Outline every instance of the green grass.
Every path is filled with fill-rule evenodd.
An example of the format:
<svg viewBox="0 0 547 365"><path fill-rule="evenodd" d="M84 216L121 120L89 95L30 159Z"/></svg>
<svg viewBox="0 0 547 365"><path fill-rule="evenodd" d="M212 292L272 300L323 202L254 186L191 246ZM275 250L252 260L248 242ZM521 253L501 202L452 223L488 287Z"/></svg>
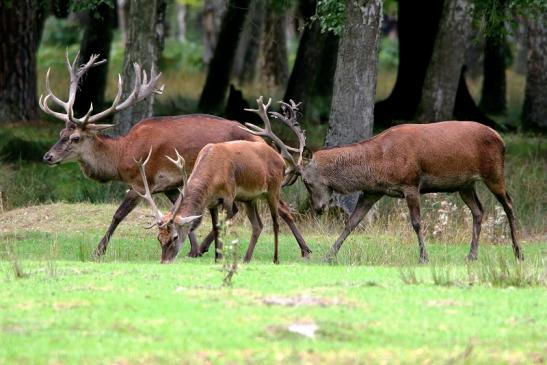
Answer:
<svg viewBox="0 0 547 365"><path fill-rule="evenodd" d="M231 288L223 287L222 263L214 264L211 252L196 260L180 256L173 265L159 265L159 248L153 231L144 230L146 209L138 209L120 226L103 261L95 262L90 255L107 225L114 209L114 205L56 204L9 211L0 217L0 363L21 364L45 363L259 363L263 364L320 363L340 364L371 363L452 363L456 364L531 363L543 361L547 323L545 268L546 247L544 239L524 244L526 260L521 266L515 263L509 243L493 244L486 239L481 242L478 262L467 265L464 260L469 244L450 239L440 242L427 235L431 265L417 266L418 250L411 233L398 224L380 234L376 225L360 228L342 247L337 265L324 264L322 258L340 230L338 221L325 225L317 220L304 219L298 223L314 252L310 261L299 258L296 244L283 225L280 247L280 266L271 264L273 249L270 225L264 213L265 230L259 241L251 264L238 266ZM242 255L250 236L248 225L239 217L228 229L225 240L238 239ZM318 327L313 339L289 331L288 327L296 323ZM527 275L538 279L530 282L510 281ZM202 237L210 227L205 220L198 234ZM509 278L499 275L505 264L509 269ZM517 274L519 266L526 275Z"/></svg>

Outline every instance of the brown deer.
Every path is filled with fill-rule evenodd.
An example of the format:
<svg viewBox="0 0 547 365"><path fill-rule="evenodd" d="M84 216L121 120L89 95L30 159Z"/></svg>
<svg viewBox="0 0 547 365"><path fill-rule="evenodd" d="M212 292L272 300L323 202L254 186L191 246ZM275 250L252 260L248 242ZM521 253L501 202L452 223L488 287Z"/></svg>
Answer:
<svg viewBox="0 0 547 365"><path fill-rule="evenodd" d="M304 133L294 119L281 119L299 138L299 148L295 149L287 146L269 130L264 130L251 124L246 123L252 133L271 138L291 165L291 169L286 179L286 184L292 184L300 175L310 194L313 207L317 213L321 214L329 202L334 191L343 194L361 192L356 208L351 214L343 231L332 247L328 259L334 258L346 238L364 217L371 207L384 195L405 199L410 212L411 224L417 235L420 252L420 263L429 261L421 229L420 210L420 194L436 192L458 192L471 211L473 218L473 231L470 251L467 258L474 261L477 257L478 243L483 213L483 209L475 189L475 182L482 180L504 208L510 227L514 254L517 259L523 260L522 250L517 240L515 218L511 199L505 188L504 177L504 143L500 135L490 128L475 122L463 121L449 121L427 124L405 124L393 127L365 141L340 147L322 149L314 153L309 161L304 161L303 156L305 145ZM290 152L299 152L298 161L290 157ZM297 105L282 104L286 108L297 109Z"/></svg>
<svg viewBox="0 0 547 365"><path fill-rule="evenodd" d="M271 147L263 142L232 141L206 145L199 154L193 170L182 191L180 197L167 214L163 215L158 209L148 188L145 170L149 157L145 162L137 161L144 184L144 193L138 193L148 201L154 213L159 230L158 237L162 251L161 263L171 262L176 256L180 239L184 240L187 233L195 229L204 210L209 209L216 209L221 205L227 212L228 219L233 216L232 208L235 201L244 203L248 218L252 226L252 236L244 259L245 263L250 261L258 238L263 227L257 209L257 201L262 198L267 201L273 221L274 239L274 263L278 264L278 209L280 202L279 194L284 178L285 163L282 157ZM259 104L259 109L253 111L266 120L269 105ZM177 153L177 160L169 158L180 170L184 177L184 159ZM218 239L218 228L215 221L213 225L215 244ZM302 255L305 256L308 247L300 246ZM293 221L289 213L285 219Z"/></svg>
<svg viewBox="0 0 547 365"><path fill-rule="evenodd" d="M77 67L78 54L72 64L66 54L66 62L70 77L70 84L68 101L62 101L52 93L49 81L50 71L46 75L46 96L40 98L40 107L46 113L65 122L65 127L60 133L60 140L44 155L44 162L52 166L69 162L77 162L86 176L100 182L118 180L141 189L143 185L139 171L133 160L145 158L152 146L153 150L147 168L148 182L152 193L164 193L173 203L179 194L177 188L183 183L180 171L163 156L173 154L176 148L186 160L185 168L188 173L192 170L199 151L207 144L234 140L263 141L262 139L242 130L239 123L210 115L192 115L152 118L143 120L134 126L127 135L115 138L104 136L100 133L114 125L108 124L95 124L101 119L108 117L154 93L161 93L163 88L155 87L160 76L153 72L149 81L144 71L141 76L140 67L135 63L136 78L133 92L121 103L122 78L118 78L118 92L111 107L100 113L91 116L92 108L83 118L76 118L72 110L80 78L92 67L102 64L105 61L97 61L98 55L91 57L87 63ZM96 249L96 255L104 255L112 235L119 224L138 204L141 199L134 189L129 189L113 217L110 226ZM299 244L307 248L306 257L310 252L294 223L290 221L289 226ZM188 255L194 257L200 255L200 249L193 234L190 234L191 249ZM63 109L64 113L51 110L48 104L49 100ZM212 231L204 240L205 247L214 239ZM290 210L283 204L280 209Z"/></svg>

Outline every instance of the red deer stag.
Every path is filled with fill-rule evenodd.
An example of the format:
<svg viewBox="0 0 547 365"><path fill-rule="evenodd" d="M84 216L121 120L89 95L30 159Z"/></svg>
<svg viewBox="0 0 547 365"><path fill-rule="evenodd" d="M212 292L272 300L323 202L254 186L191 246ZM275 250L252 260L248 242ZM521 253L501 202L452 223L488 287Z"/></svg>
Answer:
<svg viewBox="0 0 547 365"><path fill-rule="evenodd" d="M478 246L483 210L475 189L475 182L482 180L504 208L510 227L514 254L517 259L523 259L522 251L517 240L515 218L511 199L505 188L504 177L504 143L500 135L490 128L475 122L463 121L449 121L427 124L406 124L393 127L365 141L340 147L322 149L314 153L309 161L304 162L302 156L305 146L304 134L295 119L280 118L298 137L300 145L297 150L285 145L271 132L271 128L265 130L248 123L251 133L271 138L281 151L283 156L290 156L290 151L299 153L298 160L286 158L291 165L291 170L286 182L291 185L300 175L311 196L312 204L317 213L321 214L329 202L334 191L343 194L361 192L356 208L351 214L343 231L332 247L328 259L334 258L346 238L364 217L371 207L384 195L405 199L410 212L411 224L417 235L420 252L420 262L425 263L428 259L420 224L420 194L436 192L458 192L471 211L473 218L473 230L470 251L467 258L474 261L477 257ZM282 104L283 108L296 111L297 105Z"/></svg>
<svg viewBox="0 0 547 365"><path fill-rule="evenodd" d="M78 54L72 64L66 54L66 62L70 77L70 84L68 101L63 101L53 94L49 82L50 70L46 77L46 96L40 98L40 107L46 113L65 122L65 127L60 133L60 140L44 155L44 162L52 166L68 162L78 162L83 172L87 177L102 182L118 180L139 188L143 187L139 171L133 160L146 157L152 145L154 149L148 164L147 172L152 193L165 193L173 203L179 194L177 189L182 183L182 178L178 169L163 157L178 150L186 160L185 170L191 172L200 150L207 144L234 140L263 141L262 139L242 130L239 123L210 115L190 115L152 118L141 121L132 128L127 135L115 138L100 134L112 124L95 124L101 119L108 117L154 93L161 93L163 89L155 87L160 76L152 72L150 80L137 64L134 65L136 76L133 92L121 103L122 78L118 77L118 92L111 107L100 113L91 116L93 106L83 118L75 118L73 111L73 106L79 81L90 68L101 64L105 61L97 61L98 55L92 56L87 63L77 67ZM130 189L115 213L107 231L96 249L96 255L104 255L111 237L118 225L138 204L141 199L134 189ZM290 228L300 245L307 247L303 239L293 222L288 222ZM198 256L201 252L192 233L190 239L192 247L188 256ZM63 109L64 113L51 110L48 104L49 100ZM214 238L212 231L203 242L207 246ZM307 249L306 256L312 251Z"/></svg>
<svg viewBox="0 0 547 365"><path fill-rule="evenodd" d="M263 142L231 141L206 145L199 154L195 166L182 191L180 197L167 214L163 215L158 209L147 186L145 170L148 159L144 162L136 161L144 183L144 193L138 193L148 201L154 213L159 230L158 238L162 251L161 263L172 262L178 250L171 249L180 239L184 240L187 233L195 229L199 223L199 219L205 209L216 209L221 205L228 213L228 219L233 216L232 208L235 201L244 203L248 218L252 226L252 236L244 259L245 263L250 261L258 238L263 227L257 209L257 201L262 198L267 201L273 221L274 237L274 263L279 263L278 254L278 208L280 204L279 196L284 176L285 163L282 157L271 147ZM170 159L181 171L184 176L184 159L177 154L177 160ZM268 105L259 104L259 109L253 110L262 117L267 119L267 110ZM214 224L215 243L218 239L218 226ZM307 247L299 246L304 257L307 253ZM280 215L287 214L286 220L292 220L290 214L279 211Z"/></svg>

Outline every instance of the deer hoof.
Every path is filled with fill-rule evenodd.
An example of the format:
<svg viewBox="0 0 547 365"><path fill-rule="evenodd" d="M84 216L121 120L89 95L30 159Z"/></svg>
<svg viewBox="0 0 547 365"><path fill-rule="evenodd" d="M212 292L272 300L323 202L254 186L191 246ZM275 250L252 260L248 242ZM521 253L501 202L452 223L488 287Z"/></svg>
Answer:
<svg viewBox="0 0 547 365"><path fill-rule="evenodd" d="M477 260L477 254L471 254L471 253L466 256L466 260L469 262L472 262Z"/></svg>
<svg viewBox="0 0 547 365"><path fill-rule="evenodd" d="M429 261L428 257L426 257L422 256L421 258L420 256L419 263L420 264L428 264L429 262Z"/></svg>

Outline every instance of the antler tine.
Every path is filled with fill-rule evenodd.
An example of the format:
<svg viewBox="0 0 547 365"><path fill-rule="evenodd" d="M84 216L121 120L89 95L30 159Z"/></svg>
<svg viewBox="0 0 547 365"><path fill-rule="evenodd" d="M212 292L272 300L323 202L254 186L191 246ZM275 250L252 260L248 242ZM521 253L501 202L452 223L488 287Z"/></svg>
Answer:
<svg viewBox="0 0 547 365"><path fill-rule="evenodd" d="M182 176L183 182L183 188L179 188L180 196L175 202L171 209L173 216L179 209L185 195L185 192L187 185L188 178L185 169L185 159L181 156L175 147L176 160L171 158L166 155L165 157L175 165L180 171Z"/></svg>
<svg viewBox="0 0 547 365"><path fill-rule="evenodd" d="M282 101L279 102L285 115L275 112L271 112L270 115L280 120L292 130L298 138L299 146L297 149L290 147L289 149L294 152L297 152L298 154L297 166L301 165L303 157L302 158L303 154L306 143L305 131L301 129L301 128L297 120L298 116L299 109L298 109L302 102L296 103L290 98L290 104Z"/></svg>
<svg viewBox="0 0 547 365"><path fill-rule="evenodd" d="M121 77L119 74L118 83L118 92L111 106L107 109L89 118L89 122L93 123L110 115L127 108L132 105L139 102L154 93L157 94L162 94L165 86L155 87L162 73L156 74L153 67L151 72L150 79L148 79L146 72L141 70L140 64L135 63L133 64L135 75L135 79L134 86L132 91L123 102L120 103L123 82Z"/></svg>
<svg viewBox="0 0 547 365"><path fill-rule="evenodd" d="M162 222L163 215L157 207L153 198L148 184L146 175L145 170L146 165L150 159L152 152L152 147L151 147L148 155L145 161L143 163L142 158L138 160L134 159L134 160L138 167L141 175L145 192L146 193L142 194L136 189L132 187L135 192L140 196L147 201L152 209L158 225Z"/></svg>
<svg viewBox="0 0 547 365"><path fill-rule="evenodd" d="M258 109L244 109L244 110L255 113L261 118L264 123L265 128L261 128L253 124L249 123L244 123L247 128L243 127L239 127L255 135L266 137L272 140L276 144L279 149L282 156L292 165L297 165L293 157L290 152L289 152L292 148L284 144L278 136L274 134L272 130L270 121L268 117L268 109L271 104L271 97L266 105L263 102L263 97L261 96L257 99Z"/></svg>

